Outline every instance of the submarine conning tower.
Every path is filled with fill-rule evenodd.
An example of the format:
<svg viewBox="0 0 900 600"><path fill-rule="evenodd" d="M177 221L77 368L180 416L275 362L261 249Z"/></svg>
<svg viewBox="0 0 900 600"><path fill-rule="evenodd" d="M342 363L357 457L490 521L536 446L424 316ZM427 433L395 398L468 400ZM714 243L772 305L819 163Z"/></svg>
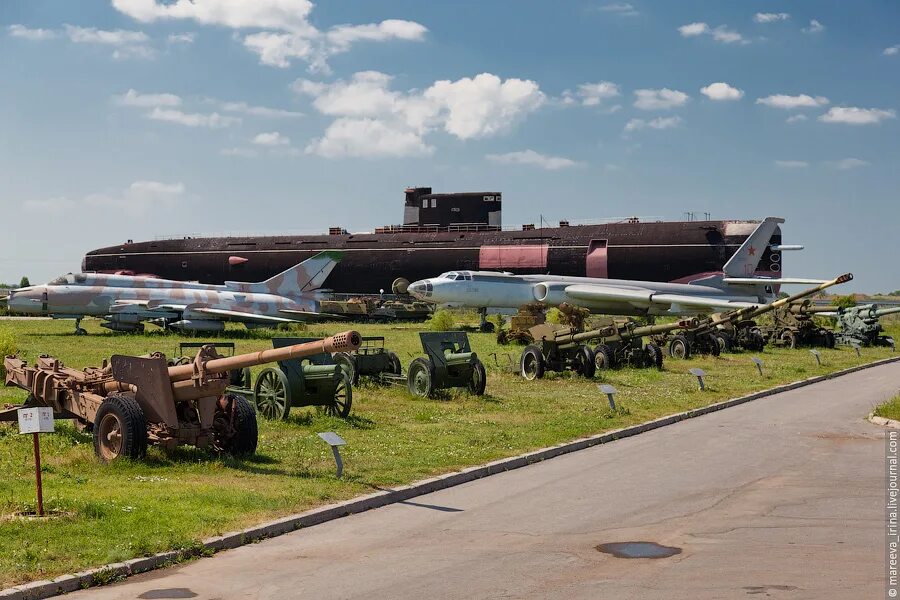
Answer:
<svg viewBox="0 0 900 600"><path fill-rule="evenodd" d="M445 228L457 226L499 230L501 226L502 199L500 192L471 192L434 194L431 187L415 187L405 189L404 227L432 227Z"/></svg>

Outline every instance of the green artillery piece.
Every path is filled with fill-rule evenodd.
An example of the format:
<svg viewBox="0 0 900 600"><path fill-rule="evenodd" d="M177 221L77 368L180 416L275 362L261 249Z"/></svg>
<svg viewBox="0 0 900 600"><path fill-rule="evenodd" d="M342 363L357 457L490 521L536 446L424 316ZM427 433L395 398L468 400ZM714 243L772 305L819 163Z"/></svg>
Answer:
<svg viewBox="0 0 900 600"><path fill-rule="evenodd" d="M614 368L627 365L638 368L653 367L662 368L664 354L654 342L644 344L643 337L677 329L688 328L697 324L696 319L667 324L642 326L629 319L609 319L598 328L578 333L571 327L552 324L543 324L532 327L529 331L535 342L524 349L520 361L520 374L527 380L541 379L547 370L558 372L570 370L586 378L593 377L597 369ZM582 342L598 342L594 349Z"/></svg>
<svg viewBox="0 0 900 600"><path fill-rule="evenodd" d="M335 363L343 367L349 375L353 386L358 386L361 377L370 377L379 378L384 374L398 376L402 375L402 366L398 355L384 348L385 337L381 336L362 337L360 346L356 351L335 353L332 357Z"/></svg>
<svg viewBox="0 0 900 600"><path fill-rule="evenodd" d="M333 360L331 352L351 352L359 346L362 338L356 333L355 344L328 350L323 344L326 340L311 338L272 338L274 351L299 344L304 345L311 344L318 348L319 352L311 352L299 357L289 357L278 361L278 367L268 367L259 374L254 385L248 372L242 377L240 386L229 386L228 391L252 397L257 412L267 419L287 419L292 407L314 406L323 413L331 416L348 417L352 404L352 387L350 374Z"/></svg>
<svg viewBox="0 0 900 600"><path fill-rule="evenodd" d="M830 287L853 280L852 274L848 273L829 281L768 304L737 309L726 313L712 316L700 322L699 326L691 331L681 332L681 336L691 342L691 338L703 333L723 331L727 333L733 346L752 351L761 351L765 344L765 336L760 326L756 322L754 318L786 306ZM670 354L679 358L688 358L694 349L690 348L684 357L672 354L670 345Z"/></svg>
<svg viewBox="0 0 900 600"><path fill-rule="evenodd" d="M894 346L893 337L882 335L883 329L879 321L881 317L892 314L900 313L900 307L878 308L876 304L868 304L853 307L837 309L835 317L837 325L836 341L840 344L849 345L857 344L861 346Z"/></svg>
<svg viewBox="0 0 900 600"><path fill-rule="evenodd" d="M820 347L833 348L835 344L835 336L832 331L817 324L813 318L819 308L812 305L808 298L802 301L779 307L772 312L773 324L761 328L769 343L793 349L797 347Z"/></svg>
<svg viewBox="0 0 900 600"><path fill-rule="evenodd" d="M434 390L465 386L473 395L484 395L486 384L486 372L484 366L470 346L467 334L463 332L419 332L423 349L427 356L414 359L410 364L407 375L407 383L410 393L419 397L431 397Z"/></svg>
<svg viewBox="0 0 900 600"><path fill-rule="evenodd" d="M360 337L356 331L348 331L320 341L294 345L242 355L221 358L212 346L203 346L188 364L170 365L162 353L140 357L115 355L99 367L90 367L80 370L66 367L59 360L49 356L40 356L32 367L13 355L3 360L6 371L5 384L26 390L30 394L22 406L0 411L0 422L17 420L17 408L39 406L51 407L57 418L74 419L77 427L93 433L95 453L101 461L108 462L121 457L142 458L149 442L169 449L179 445L208 447L238 455L254 454L257 446L257 423L253 408L246 398L227 389L229 372L276 361L291 361L324 352L350 351L359 345Z"/></svg>

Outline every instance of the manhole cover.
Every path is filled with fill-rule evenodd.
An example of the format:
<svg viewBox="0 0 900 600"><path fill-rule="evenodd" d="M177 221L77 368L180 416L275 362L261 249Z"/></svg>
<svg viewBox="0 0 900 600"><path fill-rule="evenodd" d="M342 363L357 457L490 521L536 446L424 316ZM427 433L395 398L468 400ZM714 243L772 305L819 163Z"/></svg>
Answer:
<svg viewBox="0 0 900 600"><path fill-rule="evenodd" d="M618 558L647 558L656 559L670 557L681 553L681 549L676 547L670 547L651 542L635 541L637 542L624 542L608 543L599 545L595 548L601 552L610 554Z"/></svg>

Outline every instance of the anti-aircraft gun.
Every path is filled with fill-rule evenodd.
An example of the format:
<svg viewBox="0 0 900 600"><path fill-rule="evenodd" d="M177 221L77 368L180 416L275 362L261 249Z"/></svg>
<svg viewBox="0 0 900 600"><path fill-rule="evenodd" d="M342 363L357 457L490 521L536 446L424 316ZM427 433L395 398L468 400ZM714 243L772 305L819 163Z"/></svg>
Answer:
<svg viewBox="0 0 900 600"><path fill-rule="evenodd" d="M258 365L319 354L355 350L360 344L360 333L347 331L322 340L228 357L221 357L212 345L203 346L190 363L171 365L161 352L142 357L115 355L98 367L90 367L80 370L64 366L58 359L42 354L32 367L13 355L4 359L6 386L18 386L30 393L24 405L0 412L0 421L16 420L18 407L51 406L57 418L73 419L80 429L93 432L95 454L105 463L120 457L139 458L145 455L148 442L169 448L181 445L208 447L238 455L253 455L257 446L257 423L253 407L244 396L227 392L230 372Z"/></svg>
<svg viewBox="0 0 900 600"><path fill-rule="evenodd" d="M900 313L900 307L892 307L880 308L875 304L868 304L853 307L836 309L828 307L835 314L837 329L835 336L837 343L847 345L858 344L862 346L893 346L894 342L891 336L882 335L883 329L879 321L881 317L892 314Z"/></svg>
<svg viewBox="0 0 900 600"><path fill-rule="evenodd" d="M699 327L682 332L672 338L669 344L670 355L677 358L688 358L694 353L707 353L718 354L723 346L713 347L713 342L709 341L709 335L718 341L723 339L722 333L727 335L725 342L731 346L748 350L759 351L764 348L766 341L765 331L755 322L756 318L766 313L780 309L830 287L850 281L853 277L850 272L831 280L768 304L747 307L733 310L726 313L712 316L700 322Z"/></svg>
<svg viewBox="0 0 900 600"><path fill-rule="evenodd" d="M571 327L553 324L541 324L528 329L535 343L525 348L520 359L520 374L526 379L531 380L543 377L546 370L558 372L570 370L586 378L592 378L598 368L603 369L627 365L640 368L649 367L662 368L663 356L661 349L654 343L643 344L643 337L677 329L688 328L697 325L697 319L685 320L668 324L642 326L631 320L609 319L601 327L579 333ZM593 349L583 342L598 342Z"/></svg>
<svg viewBox="0 0 900 600"><path fill-rule="evenodd" d="M792 349L801 346L834 348L835 342L835 336L832 331L820 325L814 320L814 316L818 313L824 312L821 307L814 306L809 298L776 308L772 313L772 324L760 328L770 343ZM831 307L823 307L829 310L835 310Z"/></svg>

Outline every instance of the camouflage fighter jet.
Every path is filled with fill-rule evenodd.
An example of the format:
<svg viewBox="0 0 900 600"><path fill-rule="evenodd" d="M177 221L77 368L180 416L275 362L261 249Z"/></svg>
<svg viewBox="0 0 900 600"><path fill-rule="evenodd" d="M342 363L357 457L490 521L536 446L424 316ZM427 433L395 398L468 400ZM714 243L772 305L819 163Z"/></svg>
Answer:
<svg viewBox="0 0 900 600"><path fill-rule="evenodd" d="M13 313L75 319L76 335L86 334L80 325L83 316L93 316L105 319L101 326L114 331L141 332L146 321L168 328L192 331L222 331L225 321L242 322L249 328L274 326L279 324L336 318L318 313L319 289L342 257L340 251L324 251L263 282L251 283L226 281L224 285L211 285L149 277L84 273L64 275L46 284L12 290L7 299L8 310Z"/></svg>

